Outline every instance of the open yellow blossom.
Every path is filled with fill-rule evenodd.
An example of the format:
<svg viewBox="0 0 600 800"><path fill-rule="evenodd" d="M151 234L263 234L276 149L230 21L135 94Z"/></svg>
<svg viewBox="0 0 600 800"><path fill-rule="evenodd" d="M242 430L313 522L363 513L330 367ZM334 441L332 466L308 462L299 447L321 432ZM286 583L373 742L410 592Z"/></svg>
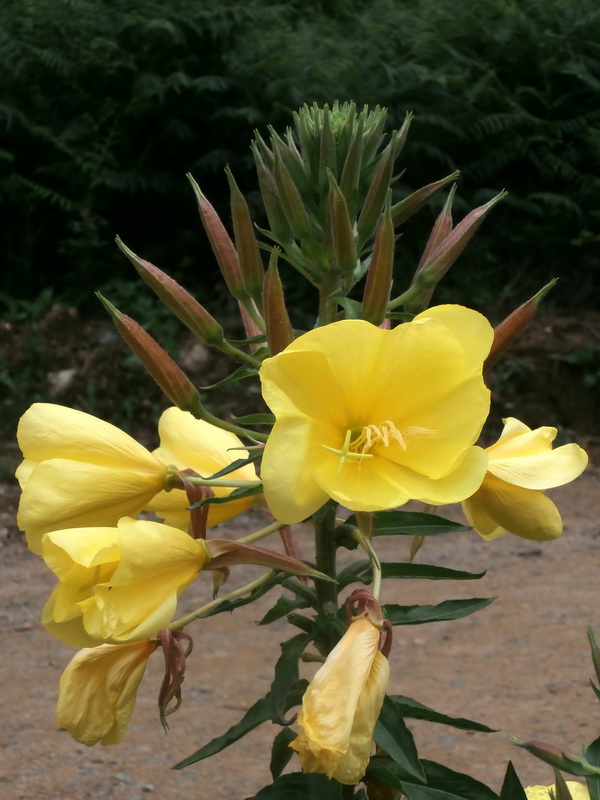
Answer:
<svg viewBox="0 0 600 800"><path fill-rule="evenodd" d="M536 785L524 788L528 800L550 800L551 796L550 792L551 788L556 794L555 785L547 786ZM566 784L571 794L572 800L590 800L590 796L586 786L578 782L572 781L566 781Z"/></svg>
<svg viewBox="0 0 600 800"><path fill-rule="evenodd" d="M104 644L92 649L83 649L75 655L61 676L56 716L57 727L67 730L76 741L91 746L99 742L103 745L118 744L124 736L135 704L137 691L145 671L148 659L158 646L147 641L120 645Z"/></svg>
<svg viewBox="0 0 600 800"><path fill-rule="evenodd" d="M346 633L330 654L311 682L303 698L302 711L297 719L302 731L290 745L299 755L303 770L309 773L323 773L343 784L354 785L362 779L370 758L374 728L382 706L389 678L389 663L379 650L380 632L364 614L352 621Z"/></svg>
<svg viewBox="0 0 600 800"><path fill-rule="evenodd" d="M483 315L459 305L436 306L389 331L360 320L344 320L318 328L301 336L279 354L264 361L260 371L264 398L277 418L263 455L262 476L266 501L275 518L287 523L298 522L312 514L330 497L357 512L395 508L414 498L434 505L459 501L474 493L484 477L487 457L483 450L473 446L489 411L489 392L482 380L482 365L493 340L493 330Z"/></svg>
<svg viewBox="0 0 600 800"><path fill-rule="evenodd" d="M104 642L120 643L152 637L172 620L179 596L194 580L209 558L205 542L193 539L181 530L156 522L123 518L116 528L67 529L46 534L42 541L43 558L59 580L43 611L42 623L51 634L68 644L79 647L88 647Z"/></svg>
<svg viewBox="0 0 600 800"><path fill-rule="evenodd" d="M24 458L16 473L23 492L20 502L17 520L20 529L25 531L29 547L37 554L41 554L41 538L46 532L68 528L113 525L124 515L136 516L164 486L167 471L165 465L140 444L118 428L89 414L55 404L35 403L20 419L17 435Z"/></svg>
<svg viewBox="0 0 600 800"><path fill-rule="evenodd" d="M562 531L562 519L554 503L543 494L545 490L565 484L577 478L585 469L588 459L584 450L575 444L567 444L552 450L552 444L557 434L556 427L543 427L533 430L515 418L507 418L501 435L497 442L487 449L489 457L488 470L480 489L463 503L463 509L470 523L485 540L494 540L510 532L526 539L541 541L558 538Z"/></svg>
<svg viewBox="0 0 600 800"><path fill-rule="evenodd" d="M204 477L213 475L236 460L248 458L248 454L238 437L204 421L196 419L188 412L172 407L163 412L159 422L160 447L152 454L166 465L173 465L180 469L191 468ZM168 525L187 530L189 522L188 500L185 492L181 489L160 492L146 507L165 520ZM210 505L207 522L209 527L219 524L252 507L256 498L252 496L226 503ZM256 470L252 463L228 474L228 479L257 481ZM221 487L214 487L215 496L222 497L231 493L232 489Z"/></svg>

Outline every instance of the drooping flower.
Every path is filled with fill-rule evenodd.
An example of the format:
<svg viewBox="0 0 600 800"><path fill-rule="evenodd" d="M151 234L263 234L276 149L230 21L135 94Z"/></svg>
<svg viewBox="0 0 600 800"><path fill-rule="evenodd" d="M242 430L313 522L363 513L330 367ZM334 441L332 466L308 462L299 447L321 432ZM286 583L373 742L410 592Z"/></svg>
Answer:
<svg viewBox="0 0 600 800"><path fill-rule="evenodd" d="M47 532L68 528L114 525L121 516L138 514L164 486L167 473L165 465L140 444L118 428L89 414L55 404L35 403L20 419L17 436L24 458L16 473L23 492L16 522L26 534L29 547L37 554L41 554L41 538Z"/></svg>
<svg viewBox="0 0 600 800"><path fill-rule="evenodd" d="M437 306L388 331L361 320L343 320L303 334L278 355L264 361L260 371L264 398L277 418L265 448L261 473L268 507L277 519L290 524L308 517L330 497L357 512L395 508L414 498L434 505L459 501L474 493L484 477L487 457L483 450L473 446L489 411L489 392L482 380L482 365L493 339L492 327L482 315L463 306Z"/></svg>
<svg viewBox="0 0 600 800"><path fill-rule="evenodd" d="M524 788L528 800L550 800L551 797L550 790L556 792L555 785L547 786L536 785ZM571 793L572 800L590 800L590 796L586 786L578 782L572 781L566 781L566 785Z"/></svg>
<svg viewBox="0 0 600 800"><path fill-rule="evenodd" d="M352 621L346 633L330 654L311 682L303 698L302 710L297 718L302 731L290 745L299 755L303 770L310 773L323 773L343 784L354 785L363 777L371 754L373 731L380 712L389 678L389 663L379 650L380 632L365 614Z"/></svg>
<svg viewBox="0 0 600 800"><path fill-rule="evenodd" d="M574 443L551 449L558 430L551 427L543 427L533 430L513 417L506 419L503 431L498 441L487 449L489 457L487 472L481 487L463 503L463 509L470 523L485 540L493 540L511 532L523 538L539 541L555 539L562 533L562 519L554 503L544 495L544 491L567 483L578 477L585 469L588 459L584 450Z"/></svg>
<svg viewBox="0 0 600 800"><path fill-rule="evenodd" d="M145 671L148 659L158 646L146 640L122 645L104 644L91 649L83 649L76 654L61 676L56 716L57 727L67 730L76 741L91 746L99 742L103 745L118 744L124 736L135 704L137 691Z"/></svg>
<svg viewBox="0 0 600 800"><path fill-rule="evenodd" d="M42 623L51 634L68 644L78 647L89 647L103 642L120 643L150 638L171 621L176 610L177 598L194 580L209 558L207 546L203 540L195 540L179 529L151 521L122 518L116 528L67 529L46 534L42 540L43 558L59 579L43 611Z"/></svg>
<svg viewBox="0 0 600 800"><path fill-rule="evenodd" d="M160 447L152 454L165 465L174 465L179 469L191 468L204 477L209 477L238 459L248 458L248 452L237 437L204 421L196 419L188 412L172 407L163 412L159 422ZM173 489L169 492L161 491L145 508L154 512L169 525L187 530L189 522L188 499L183 489ZM255 497L247 497L226 503L209 505L207 525L211 527L219 524L252 507ZM231 473L227 477L237 480L257 481L256 471L253 464L249 464ZM231 493L232 489L221 487L214 487L216 497L223 497Z"/></svg>

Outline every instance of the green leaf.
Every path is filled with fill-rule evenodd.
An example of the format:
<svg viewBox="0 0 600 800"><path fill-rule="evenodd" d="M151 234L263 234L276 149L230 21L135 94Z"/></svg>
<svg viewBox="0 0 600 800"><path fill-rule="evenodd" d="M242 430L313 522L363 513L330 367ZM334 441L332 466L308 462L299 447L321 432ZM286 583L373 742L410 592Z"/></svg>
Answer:
<svg viewBox="0 0 600 800"><path fill-rule="evenodd" d="M421 762L425 775L425 784L416 781L403 770L401 766L388 757L377 757L372 757L366 773L366 780L375 779L404 793L411 800L499 800L498 795L485 785L465 774L456 772L448 768L431 761L425 760Z"/></svg>
<svg viewBox="0 0 600 800"><path fill-rule="evenodd" d="M292 773L279 778L272 784L265 787L254 796L246 798L246 800L342 800L342 786L337 781L327 779L325 775L316 774Z"/></svg>
<svg viewBox="0 0 600 800"><path fill-rule="evenodd" d="M432 565L408 563L393 563L385 562L381 564L382 570L382 577L388 579L398 578L403 579L454 580L475 580L484 577L486 573L473 573ZM373 577L370 563L366 560L354 563L338 574L337 579L340 589L354 582L371 583Z"/></svg>
<svg viewBox="0 0 600 800"><path fill-rule="evenodd" d="M471 527L425 512L387 511L373 513L373 536L388 535L435 536L449 533L471 531ZM345 521L351 525L358 525L356 519L353 515Z"/></svg>
<svg viewBox="0 0 600 800"><path fill-rule="evenodd" d="M252 376L256 376L258 372L256 368L246 365L242 365L235 370L230 375L214 384L210 385L201 386L201 390L210 390L218 388Z"/></svg>
<svg viewBox="0 0 600 800"><path fill-rule="evenodd" d="M276 603L264 616L258 623L258 625L266 625L289 614L298 609L310 607L308 601L302 598L290 598L285 596L281 596Z"/></svg>
<svg viewBox="0 0 600 800"><path fill-rule="evenodd" d="M447 725L458 729L491 733L496 731L483 724L464 718L457 718L451 717L436 711L426 706L411 698L400 695L393 695L388 698L394 705L399 713L405 718L420 719L435 723Z"/></svg>
<svg viewBox="0 0 600 800"><path fill-rule="evenodd" d="M247 425L270 424L274 424L275 420L275 415L268 413L258 413L254 414L250 414L239 417L233 417L234 422L237 424Z"/></svg>
<svg viewBox="0 0 600 800"><path fill-rule="evenodd" d="M283 770L295 753L289 746L290 742L296 738L296 733L288 727L284 727L275 737L273 743L271 753L270 770L274 781L281 775Z"/></svg>
<svg viewBox="0 0 600 800"><path fill-rule="evenodd" d="M244 458L235 460L221 470L205 479L209 480L214 480L231 473L259 459L263 453L263 448L256 450L250 450L248 456Z"/></svg>
<svg viewBox="0 0 600 800"><path fill-rule="evenodd" d="M500 795L500 800L527 800L527 796L514 767L511 760L509 762L506 771Z"/></svg>
<svg viewBox="0 0 600 800"><path fill-rule="evenodd" d="M381 711L375 728L374 735L375 742L397 763L410 775L420 781L425 781L425 775L419 760L417 751L412 734L404 722L402 714L390 697L386 695L384 699Z"/></svg>
<svg viewBox="0 0 600 800"><path fill-rule="evenodd" d="M334 300L345 310L345 319L358 319L361 317L362 307L361 303L342 294L332 295L330 299Z"/></svg>
<svg viewBox="0 0 600 800"><path fill-rule="evenodd" d="M233 500L239 499L263 493L262 483L255 486L236 488L228 495L221 497L212 496L203 499L189 506L190 509L198 508L205 505L217 504L221 504L229 502Z"/></svg>
<svg viewBox="0 0 600 800"><path fill-rule="evenodd" d="M446 621L465 617L479 610L484 608L497 598L469 598L443 601L436 605L415 605L411 606L391 605L383 606L384 616L391 621L392 625L401 625L422 624L432 622Z"/></svg>
<svg viewBox="0 0 600 800"><path fill-rule="evenodd" d="M589 745L585 750L585 757L589 763L596 767L600 767L600 738L598 738ZM600 776L591 776L587 778L587 784L592 800L600 800Z"/></svg>
<svg viewBox="0 0 600 800"><path fill-rule="evenodd" d="M291 724L296 719L295 715L290 721L286 720L284 714L290 708L289 701L289 694L293 687L298 683L299 677L298 663L300 656L312 638L311 634L300 633L280 645L282 653L275 666L275 674L270 691L272 719L278 724L286 726Z"/></svg>
<svg viewBox="0 0 600 800"><path fill-rule="evenodd" d="M224 612L230 612L237 608L253 602L268 592L275 586L281 583L289 577L284 572L280 572L272 577L271 579L252 591L248 595L232 600L227 600L211 611L205 614L205 618Z"/></svg>

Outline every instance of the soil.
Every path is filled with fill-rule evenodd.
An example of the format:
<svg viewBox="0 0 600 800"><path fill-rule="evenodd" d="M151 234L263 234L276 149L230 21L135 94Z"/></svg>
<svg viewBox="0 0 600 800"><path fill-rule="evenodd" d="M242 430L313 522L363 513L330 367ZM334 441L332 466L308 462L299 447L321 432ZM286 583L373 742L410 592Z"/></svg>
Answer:
<svg viewBox="0 0 600 800"><path fill-rule="evenodd" d="M598 736L597 711L589 681L593 674L585 627L593 624L600 634L597 581L600 538L600 455L597 407L596 361L588 362L586 352L594 352L600 317L592 314L583 319L542 320L516 345L506 367L492 382L498 414L515 414L531 425L556 424L591 451L592 464L577 482L549 493L559 506L565 523L564 535L555 542L539 544L509 536L488 544L472 532L428 539L416 560L488 574L482 580L465 582L389 581L384 588L384 603L436 603L448 598L499 596L495 602L479 613L455 622L396 628L391 657L391 693L404 694L449 715L474 719L499 730L495 734L471 733L429 723L410 723L422 756L466 772L498 789L508 760L512 759L525 785L552 782L551 769L509 743L511 737L545 740L575 751ZM169 735L162 733L155 702L162 677L160 652L151 658L126 738L120 746L86 748L55 728L54 711L59 677L74 651L47 635L39 623L40 612L55 580L42 561L26 549L13 521L19 496L13 483L0 486L0 688L2 710L0 796L6 800L74 800L93 798L188 800L195 797L234 800L250 797L270 779L268 766L271 741L276 730L268 723L217 756L177 772L170 767L240 719L248 705L268 692L280 641L291 635L285 620L263 628L255 624L280 594L278 589L247 607L200 622L191 631L195 640L183 689L183 706L170 720ZM236 537L264 525L260 511L254 511L219 529L219 534ZM182 598L182 614L209 600L209 580L197 582ZM409 543L393 538L377 540L382 559L407 560ZM232 570L231 586L244 583L255 573L249 568ZM310 553L310 532L298 525L297 532L305 552ZM14 446L7 445L5 461L15 462ZM53 401L69 404L69 394L57 394Z"/></svg>

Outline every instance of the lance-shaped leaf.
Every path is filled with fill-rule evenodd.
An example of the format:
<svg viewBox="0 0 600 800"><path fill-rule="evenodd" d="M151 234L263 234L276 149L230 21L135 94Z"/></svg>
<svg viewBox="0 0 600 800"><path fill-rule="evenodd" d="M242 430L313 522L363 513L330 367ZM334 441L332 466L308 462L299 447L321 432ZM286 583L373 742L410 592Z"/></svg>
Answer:
<svg viewBox="0 0 600 800"><path fill-rule="evenodd" d="M263 788L256 794L245 800L342 800L342 785L334 780L330 780L323 774L291 773L279 777L271 784Z"/></svg>
<svg viewBox="0 0 600 800"><path fill-rule="evenodd" d="M494 340L489 354L484 363L484 371L489 370L499 359L520 335L535 313L540 302L559 280L553 279L531 298L516 309L494 329Z"/></svg>
<svg viewBox="0 0 600 800"><path fill-rule="evenodd" d="M439 180L422 187L392 206L391 213L394 227L401 225L420 209L441 189L449 183L457 179L460 174L460 170L455 170L453 173Z"/></svg>
<svg viewBox="0 0 600 800"><path fill-rule="evenodd" d="M264 269L254 227L246 200L237 185L229 167L225 169L230 189L230 201L234 230L235 242L244 286L248 294L255 299L261 299L264 274Z"/></svg>
<svg viewBox="0 0 600 800"><path fill-rule="evenodd" d="M381 757L377 756L372 758L366 773L366 781L375 780L402 791L410 800L498 800L498 795L484 784L465 774L453 771L447 767L425 759L420 761L425 774L424 782L418 782L397 763L388 757Z"/></svg>
<svg viewBox="0 0 600 800"><path fill-rule="evenodd" d="M270 765L270 771L274 781L277 779L294 755L294 751L289 747L290 743L296 737L296 733L288 727L284 727L275 737L272 745Z"/></svg>
<svg viewBox="0 0 600 800"><path fill-rule="evenodd" d="M222 387L231 383L233 383L248 377L252 377L257 375L257 369L253 367L245 365L242 365L227 377L211 385L207 385L200 387L204 390L210 390Z"/></svg>
<svg viewBox="0 0 600 800"><path fill-rule="evenodd" d="M357 264L357 253L353 230L346 200L332 173L328 173L330 186L329 197L329 207L331 232L330 236L333 248L334 262L336 267L343 273L352 276Z"/></svg>
<svg viewBox="0 0 600 800"><path fill-rule="evenodd" d="M253 564L287 572L296 575L310 577L327 581L333 581L330 577L291 557L271 551L267 549L250 544L222 539L214 538L207 540L206 544L211 557L209 568L216 569L241 564Z"/></svg>
<svg viewBox="0 0 600 800"><path fill-rule="evenodd" d="M179 367L155 340L134 320L121 312L100 294L95 293L111 316L118 332L129 346L164 393L174 405L197 416L203 412L199 392Z"/></svg>
<svg viewBox="0 0 600 800"><path fill-rule="evenodd" d="M287 310L282 285L277 267L278 251L274 249L264 281L263 292L263 303L266 327L267 342L271 356L276 355L286 348L294 339L293 331Z"/></svg>
<svg viewBox="0 0 600 800"><path fill-rule="evenodd" d="M468 526L425 512L389 511L383 511L373 513L373 536L387 535L434 536L450 533L464 532L472 529ZM346 521L348 525L357 526L356 516L352 515Z"/></svg>
<svg viewBox="0 0 600 800"><path fill-rule="evenodd" d="M496 731L483 724L464 718L455 718L436 711L426 706L411 698L400 695L391 695L389 700L404 718L419 719L434 723L446 725L457 729L491 733Z"/></svg>
<svg viewBox="0 0 600 800"><path fill-rule="evenodd" d="M300 597L292 598L283 596L278 599L276 603L264 616L258 623L258 625L266 625L291 613L299 609L308 608L310 605L308 601ZM315 601L316 603L316 594Z"/></svg>
<svg viewBox="0 0 600 800"><path fill-rule="evenodd" d="M391 216L391 190L388 190L385 209L377 227L374 248L369 267L362 303L362 318L376 325L380 325L384 319L391 292L395 242L394 231Z"/></svg>
<svg viewBox="0 0 600 800"><path fill-rule="evenodd" d="M275 674L270 690L272 718L277 724L288 726L294 722L296 714L289 720L285 720L285 713L290 708L289 701L289 696L299 679L299 659L304 650L313 638L308 634L300 633L280 645L281 649L281 655L275 666Z"/></svg>
<svg viewBox="0 0 600 800"><path fill-rule="evenodd" d="M224 342L224 332L217 320L188 292L178 283L161 270L149 262L139 257L124 244L120 238L116 236L116 243L131 262L140 276L145 282L186 327L208 345L218 346Z"/></svg>
<svg viewBox="0 0 600 800"><path fill-rule="evenodd" d="M484 577L486 573L472 573L434 565L407 563L392 563L382 562L382 579L416 579L439 580L476 580ZM338 584L341 588L353 582L371 583L373 577L371 563L365 560L352 564L340 572L337 577Z"/></svg>
<svg viewBox="0 0 600 800"><path fill-rule="evenodd" d="M413 314L423 309L420 292L423 288L432 289L446 273L462 252L481 224L493 206L506 196L507 192L503 191L487 203L470 212L451 232L431 254L416 274L412 292L405 302L405 308Z"/></svg>
<svg viewBox="0 0 600 800"><path fill-rule="evenodd" d="M436 605L415 605L411 606L387 605L383 607L385 617L394 625L410 625L453 620L463 618L484 608L497 598L472 598L449 600L443 601Z"/></svg>
<svg viewBox="0 0 600 800"><path fill-rule="evenodd" d="M405 724L402 714L390 698L387 695L384 699L380 714L374 732L373 737L378 746L382 749L411 776L419 781L425 781L425 775L420 762L412 734Z"/></svg>
<svg viewBox="0 0 600 800"><path fill-rule="evenodd" d="M188 174L188 178L192 186L197 201L200 217L223 276L230 292L237 300L248 296L243 281L238 255L234 245L229 235L214 208L205 196L192 176Z"/></svg>
<svg viewBox="0 0 600 800"><path fill-rule="evenodd" d="M511 761L509 761L506 771L500 794L500 800L527 800L527 796Z"/></svg>

